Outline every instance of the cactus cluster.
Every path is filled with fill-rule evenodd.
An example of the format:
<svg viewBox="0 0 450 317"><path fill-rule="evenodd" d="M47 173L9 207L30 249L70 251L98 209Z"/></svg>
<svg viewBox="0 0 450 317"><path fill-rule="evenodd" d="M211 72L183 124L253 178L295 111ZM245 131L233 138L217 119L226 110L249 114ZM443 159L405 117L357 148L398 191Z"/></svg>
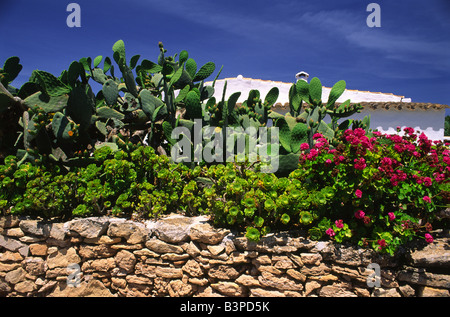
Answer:
<svg viewBox="0 0 450 317"><path fill-rule="evenodd" d="M350 100L347 100L341 104L336 104L336 102L346 89L346 83L342 80L333 85L326 103L322 103L322 85L320 80L315 77L308 84L306 81L300 80L292 85L289 92L289 112L284 116L275 112L270 112L268 117L274 120L274 125L279 128L280 138L280 142L282 150L280 154L280 164L285 171L279 172L286 175L297 167L300 150L300 144L307 143L310 150L314 145L314 134L320 133L333 145L339 131L343 131L348 128L356 128L361 127L368 131L370 124L370 116L366 117L362 120L356 120L348 119L338 124L339 119L346 118L362 110L361 104L350 104ZM323 119L328 115L331 119L331 123L327 124Z"/></svg>
<svg viewBox="0 0 450 317"><path fill-rule="evenodd" d="M113 58L98 56L93 59L89 57L72 62L67 70L63 71L59 77L42 70L35 70L28 81L19 90L10 85L22 68L17 57L9 58L0 70L0 119L2 123L0 130L0 156L16 154L25 161L39 159L43 156L68 165L80 160L77 153L105 145L115 148L117 144L123 144L130 141L134 143L146 143L152 146L161 154L165 154L168 149L165 140L170 139L169 131L180 124L186 124L186 120L203 117L202 102L213 95L215 89L204 85L203 80L209 77L215 70L215 63L209 62L198 69L195 60L189 57L186 51L180 52L178 60L174 57L165 56L166 51L160 42L160 52L157 64L144 58L139 65L140 54L133 56L128 60L126 54L124 41L120 40L112 46ZM93 91L91 83L97 83L102 86L96 95ZM115 71L115 65L119 69L121 77ZM6 140L5 135L14 136ZM16 136L10 131L18 131Z"/></svg>
<svg viewBox="0 0 450 317"><path fill-rule="evenodd" d="M89 164L93 149L105 146L114 149L129 142L151 146L159 154L169 154L177 141L172 138L172 131L178 127L187 128L193 134L197 122L201 122L202 128L217 132L210 138L203 139L203 147L218 135L222 136L223 163L229 153L233 153L239 138L245 137L251 148L258 144L259 132L249 137L248 130L270 126L270 119L279 130L281 174L291 171L297 167L301 143L308 143L313 148L313 137L318 131L331 142L338 131L351 127L369 127L369 117L361 121L347 120L338 125L338 120L352 115L362 108L358 105L351 105L349 100L339 105L335 103L345 90L345 81L340 81L333 86L327 104L321 103L322 87L319 78L313 78L309 84L302 80L293 84L289 92L290 112L284 116L271 110L279 95L279 88L273 87L262 100L259 90L251 90L246 100L240 104L236 103L242 93L236 92L225 100L226 84L221 99L214 97L215 83L222 70L221 68L210 87L203 82L216 71L214 62L208 62L199 68L194 59L184 50L170 57L163 44L159 42L159 55L155 63L136 54L130 58L126 55L125 44L121 39L112 46L113 58L100 56L93 58L87 57L73 62L58 77L43 70L35 70L27 82L18 90L10 85L22 68L17 57L9 58L0 70L0 157L14 154L21 158L20 162L49 159L66 167ZM91 85L96 83L102 86L95 95ZM227 138L228 127L232 127L234 136L231 140ZM323 120L328 114L331 118L331 124L326 124ZM197 145L191 144L193 154Z"/></svg>

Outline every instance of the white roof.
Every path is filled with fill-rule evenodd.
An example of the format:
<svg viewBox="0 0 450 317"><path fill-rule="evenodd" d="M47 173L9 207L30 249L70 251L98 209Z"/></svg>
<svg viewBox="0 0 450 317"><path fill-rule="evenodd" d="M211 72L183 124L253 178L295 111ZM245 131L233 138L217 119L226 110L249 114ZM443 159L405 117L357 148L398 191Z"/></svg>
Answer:
<svg viewBox="0 0 450 317"><path fill-rule="evenodd" d="M214 96L218 99L222 98L225 81L227 82L227 88L225 96L226 100L232 94L236 92L242 92L238 102L242 102L246 100L250 91L253 90L258 90L263 100L265 96L273 87L278 87L280 93L276 103L284 104L289 102L289 91L293 83L288 83L276 81L246 78L241 75L238 76L233 78L228 78L217 80L215 84L215 91ZM352 103L369 102L411 102L411 99L403 96L395 95L391 93L387 93L364 91L346 89L342 96L336 101L340 103L350 99ZM323 87L322 94L322 99L325 103L328 99L331 88L327 87ZM212 82L208 82L207 85L212 85Z"/></svg>

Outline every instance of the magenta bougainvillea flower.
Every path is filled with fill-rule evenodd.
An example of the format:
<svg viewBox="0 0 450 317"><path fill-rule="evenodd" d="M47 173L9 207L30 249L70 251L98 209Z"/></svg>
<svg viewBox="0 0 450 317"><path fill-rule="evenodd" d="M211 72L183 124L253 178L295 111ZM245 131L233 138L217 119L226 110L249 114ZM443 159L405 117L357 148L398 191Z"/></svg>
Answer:
<svg viewBox="0 0 450 317"><path fill-rule="evenodd" d="M363 219L365 215L364 211L363 210L360 210L356 211L354 215L355 217L355 218L359 219Z"/></svg>
<svg viewBox="0 0 450 317"><path fill-rule="evenodd" d="M386 243L385 239L381 239L376 242L380 245L380 249L384 247L386 247L387 244Z"/></svg>
<svg viewBox="0 0 450 317"><path fill-rule="evenodd" d="M360 159L355 159L354 162L355 164L354 165L355 169L362 170L364 170L365 169L367 165L366 166L366 162L364 158L358 158Z"/></svg>
<svg viewBox="0 0 450 317"><path fill-rule="evenodd" d="M309 144L307 143L303 143L300 145L300 149L303 151L308 150L309 148Z"/></svg>
<svg viewBox="0 0 450 317"><path fill-rule="evenodd" d="M364 245L370 237L370 233L376 230L378 234L389 233L376 238L371 246L378 251L392 253L400 245L411 239L411 232L416 231L421 220L422 212L433 213L446 198L440 194L442 185L446 183L450 175L450 150L441 142L433 142L424 134L409 127L399 127L399 134L385 134L375 131L367 132L363 129L347 129L337 137L337 142L332 143L319 134L314 136L314 146L302 145L302 149L309 149L300 155L299 166L303 170L297 173L298 179L311 185L316 190L321 190L334 206L324 213L318 212L323 222L320 228L321 234L332 237L334 241L358 238ZM364 227L360 234L356 229L348 236L341 235L348 223L349 227ZM327 211L333 217L334 221L327 219ZM319 227L314 227L311 232L317 234ZM432 241L433 237L428 234L425 239ZM410 219L404 220L406 214ZM396 230L400 225L402 230ZM354 211L348 214L349 209Z"/></svg>
<svg viewBox="0 0 450 317"><path fill-rule="evenodd" d="M331 237L335 236L335 233L333 229L331 228L330 228L326 230L326 234Z"/></svg>

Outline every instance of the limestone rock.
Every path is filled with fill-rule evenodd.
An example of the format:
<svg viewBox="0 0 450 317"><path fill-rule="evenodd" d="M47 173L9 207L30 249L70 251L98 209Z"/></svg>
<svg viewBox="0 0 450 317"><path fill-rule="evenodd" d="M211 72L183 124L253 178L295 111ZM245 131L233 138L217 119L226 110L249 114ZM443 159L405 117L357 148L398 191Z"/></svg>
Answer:
<svg viewBox="0 0 450 317"><path fill-rule="evenodd" d="M160 277L171 279L177 279L182 278L183 274L183 273L182 269L165 267L161 267L157 266L155 271L156 275Z"/></svg>
<svg viewBox="0 0 450 317"><path fill-rule="evenodd" d="M262 255L252 260L252 263L256 265L271 265L272 261L270 257L267 255Z"/></svg>
<svg viewBox="0 0 450 317"><path fill-rule="evenodd" d="M399 291L403 297L411 297L415 296L415 290L409 285L407 284L403 286L398 287Z"/></svg>
<svg viewBox="0 0 450 317"><path fill-rule="evenodd" d="M306 276L299 271L292 269L288 269L286 272L286 274L290 276L292 278L301 282L305 282L307 278Z"/></svg>
<svg viewBox="0 0 450 317"><path fill-rule="evenodd" d="M67 286L65 282L60 282L52 293L49 294L49 297L113 297L113 294L98 280L93 279L88 282L82 282L79 287L73 287Z"/></svg>
<svg viewBox="0 0 450 317"><path fill-rule="evenodd" d="M304 296L308 296L309 295L317 289L320 289L322 285L319 283L315 281L310 281L312 282L307 282L305 285L305 289Z"/></svg>
<svg viewBox="0 0 450 317"><path fill-rule="evenodd" d="M320 298L321 297L357 297L356 294L338 285L329 285L322 287L319 293Z"/></svg>
<svg viewBox="0 0 450 317"><path fill-rule="evenodd" d="M186 249L186 252L192 257L197 257L200 253L201 252L199 248L197 246L192 240L188 245Z"/></svg>
<svg viewBox="0 0 450 317"><path fill-rule="evenodd" d="M126 278L126 282L130 284L148 285L152 285L153 284L152 279L149 278L145 276L131 275L127 275Z"/></svg>
<svg viewBox="0 0 450 317"><path fill-rule="evenodd" d="M252 251L258 251L266 253L289 253L297 251L298 247L293 244L288 244L291 240L286 232L275 234L270 234L266 236L262 237L258 243L250 241L245 237L239 237L234 239L234 243L237 249L241 250Z"/></svg>
<svg viewBox="0 0 450 317"><path fill-rule="evenodd" d="M154 234L160 239L166 242L171 243L177 243L187 241L189 238L189 232L191 227L196 221L196 219L191 217L185 217L177 215L173 215L166 218L164 218L156 222L154 226Z"/></svg>
<svg viewBox="0 0 450 317"><path fill-rule="evenodd" d="M215 256L218 255L225 250L225 246L221 244L219 245L208 245L207 248L211 253L211 254Z"/></svg>
<svg viewBox="0 0 450 317"><path fill-rule="evenodd" d="M302 284L285 277L279 277L271 273L267 272L262 272L260 276L258 277L260 284L266 287L269 287L274 288L278 290L284 290L301 291L303 290L303 286Z"/></svg>
<svg viewBox="0 0 450 317"><path fill-rule="evenodd" d="M3 234L10 237L20 238L24 236L26 234L21 230L23 229L17 228L12 228L8 229L4 229Z"/></svg>
<svg viewBox="0 0 450 317"><path fill-rule="evenodd" d="M0 254L0 262L11 262L9 261L15 262L23 260L23 257L17 252L6 251L1 253Z"/></svg>
<svg viewBox="0 0 450 317"><path fill-rule="evenodd" d="M193 287L189 284L184 283L182 280L174 280L169 283L168 287L169 295L172 297L183 297L190 296L193 292Z"/></svg>
<svg viewBox="0 0 450 317"><path fill-rule="evenodd" d="M39 236L49 237L51 228L50 224L37 220L22 220L19 225L20 229L22 229L23 232L34 235Z"/></svg>
<svg viewBox="0 0 450 317"><path fill-rule="evenodd" d="M102 236L94 238L85 238L84 241L85 243L90 244L111 244L115 244L121 242L121 238L119 237L110 237L107 235L102 235Z"/></svg>
<svg viewBox="0 0 450 317"><path fill-rule="evenodd" d="M294 263L292 261L288 256L274 256L273 255L272 260L274 263L274 267L278 269L283 269L287 270L288 269L292 269L296 267Z"/></svg>
<svg viewBox="0 0 450 317"><path fill-rule="evenodd" d="M173 262L181 261L185 260L190 257L188 254L182 254L168 253L164 253L166 254L162 254L161 257L162 260L175 261Z"/></svg>
<svg viewBox="0 0 450 317"><path fill-rule="evenodd" d="M66 237L66 236L69 232L69 231L65 225L66 224L60 223L52 223L51 226L49 237L53 239L63 241Z"/></svg>
<svg viewBox="0 0 450 317"><path fill-rule="evenodd" d="M170 244L160 240L154 238L149 240L145 244L148 249L161 254L164 253L175 253L180 254L184 252L183 248L179 246Z"/></svg>
<svg viewBox="0 0 450 317"><path fill-rule="evenodd" d="M317 253L301 253L300 256L303 264L310 265L319 265L322 259L322 258L321 254Z"/></svg>
<svg viewBox="0 0 450 317"><path fill-rule="evenodd" d="M199 223L191 226L189 234L191 240L212 245L219 244L230 231L222 229L217 229L213 228L210 224L206 223Z"/></svg>
<svg viewBox="0 0 450 317"><path fill-rule="evenodd" d="M141 262L137 262L135 266L135 270L134 273L139 275L143 275L149 277L149 278L153 278L157 277L156 274L156 266L152 265L148 265Z"/></svg>
<svg viewBox="0 0 450 317"><path fill-rule="evenodd" d="M445 289L441 289L429 287L425 286L419 293L419 296L422 297L450 297L450 295L449 290Z"/></svg>
<svg viewBox="0 0 450 317"><path fill-rule="evenodd" d="M214 267L209 270L208 275L213 278L215 278L223 280L232 280L236 279L239 275L239 272L234 268L230 266L223 265L219 265L219 266Z"/></svg>
<svg viewBox="0 0 450 317"><path fill-rule="evenodd" d="M109 224L107 235L110 237L116 237L125 238L129 244L136 244L144 242L146 239L147 233L144 225L142 224L131 221L116 221Z"/></svg>
<svg viewBox="0 0 450 317"><path fill-rule="evenodd" d="M408 282L406 283L416 284L420 285L433 287L450 289L450 275L438 274L428 272L423 269L419 269L409 268L409 269L398 272L398 280Z"/></svg>
<svg viewBox="0 0 450 317"><path fill-rule="evenodd" d="M255 297L285 297L285 294L281 292L272 290L268 290L261 288L251 288L250 291L250 296Z"/></svg>
<svg viewBox="0 0 450 317"><path fill-rule="evenodd" d="M81 268L82 272L87 272L87 273L95 271L98 272L107 272L114 268L116 264L114 259L112 258L104 258L106 259L101 259L91 260L84 262Z"/></svg>
<svg viewBox="0 0 450 317"><path fill-rule="evenodd" d="M8 284L7 282L3 281L3 279L0 279L0 296L6 296L10 291L11 293L11 288Z"/></svg>
<svg viewBox="0 0 450 317"><path fill-rule="evenodd" d="M204 275L204 271L198 262L192 259L190 260L188 260L184 266L183 265L182 270L188 274L193 277L200 277Z"/></svg>
<svg viewBox="0 0 450 317"><path fill-rule="evenodd" d="M79 253L79 254L83 259L100 258L112 257L113 256L117 253L116 249L111 248L111 246L107 244L101 244L99 245L94 245L96 246L88 245L84 245L80 246Z"/></svg>
<svg viewBox="0 0 450 317"><path fill-rule="evenodd" d="M450 269L450 239L445 239L440 241L430 244L421 250L418 250L411 253L412 265L418 267L430 267L445 268Z"/></svg>
<svg viewBox="0 0 450 317"><path fill-rule="evenodd" d="M122 250L118 252L114 258L117 266L127 272L131 272L133 270L136 263L136 258L134 254L126 250Z"/></svg>
<svg viewBox="0 0 450 317"><path fill-rule="evenodd" d="M4 263L0 262L0 273L7 272L14 270L21 266L21 264L19 263Z"/></svg>
<svg viewBox="0 0 450 317"><path fill-rule="evenodd" d="M19 225L20 221L19 216L9 214L1 217L0 218L0 228L2 228L6 229L16 227ZM1 233L1 229L0 231Z"/></svg>
<svg viewBox="0 0 450 317"><path fill-rule="evenodd" d="M362 266L360 265L366 266L373 262L372 257L373 253L371 249L356 247L347 247L339 246L333 248L325 247L333 251L324 254L326 259L327 260L332 261L338 264L341 264L349 266ZM320 251L323 252L324 250Z"/></svg>
<svg viewBox="0 0 450 317"><path fill-rule="evenodd" d="M14 286L14 290L20 293L29 293L34 291L38 288L37 287L34 282L29 280L25 280L25 281L19 283Z"/></svg>
<svg viewBox="0 0 450 317"><path fill-rule="evenodd" d="M31 254L35 256L46 256L47 254L48 247L47 246L45 243L34 243L36 244L32 244L29 246L30 252Z"/></svg>
<svg viewBox="0 0 450 317"><path fill-rule="evenodd" d="M29 246L17 240L7 237L0 235L0 247L2 247L8 250L13 252L17 251L23 256L27 256L29 251Z"/></svg>
<svg viewBox="0 0 450 317"><path fill-rule="evenodd" d="M17 269L9 272L5 275L5 281L11 284L16 284L20 282L25 280L26 271L24 269L20 268Z"/></svg>
<svg viewBox="0 0 450 317"><path fill-rule="evenodd" d="M252 287L256 286L259 287L261 286L259 281L256 277L248 275L243 274L243 275L236 279L236 283L243 285L243 286Z"/></svg>
<svg viewBox="0 0 450 317"><path fill-rule="evenodd" d="M201 287L196 295L196 297L223 297L225 296L217 292L210 286L204 286L206 287Z"/></svg>
<svg viewBox="0 0 450 317"><path fill-rule="evenodd" d="M65 223L65 228L78 234L82 237L87 238L95 238L100 236L107 232L109 221L106 217L89 217L91 218L77 219L73 220L69 222Z"/></svg>
<svg viewBox="0 0 450 317"><path fill-rule="evenodd" d="M47 264L49 269L57 268L58 267L65 268L72 264L76 263L77 264L81 262L81 258L78 255L76 251L73 247L69 248L64 248L52 253L48 255L47 260Z"/></svg>
<svg viewBox="0 0 450 317"><path fill-rule="evenodd" d="M372 293L372 297L401 297L401 294L394 288L389 289L375 288L373 292Z"/></svg>
<svg viewBox="0 0 450 317"><path fill-rule="evenodd" d="M42 275L46 272L47 268L47 262L42 259L43 258L37 257L27 257L22 263L23 268L30 274L34 276L38 276Z"/></svg>
<svg viewBox="0 0 450 317"><path fill-rule="evenodd" d="M226 296L231 296L235 297L244 296L245 294L245 288L235 283L231 282L226 282L220 281L222 282L210 284L213 289Z"/></svg>

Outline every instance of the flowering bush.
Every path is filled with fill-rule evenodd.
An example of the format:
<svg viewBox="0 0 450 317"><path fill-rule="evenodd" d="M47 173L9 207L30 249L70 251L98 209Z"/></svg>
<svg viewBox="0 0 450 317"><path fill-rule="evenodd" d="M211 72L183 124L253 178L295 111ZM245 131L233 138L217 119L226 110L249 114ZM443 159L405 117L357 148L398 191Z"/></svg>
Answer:
<svg viewBox="0 0 450 317"><path fill-rule="evenodd" d="M404 136L382 134L378 132L367 133L362 129L358 128L354 130L345 130L338 138L339 144L335 147L331 147L327 140L319 135L315 135L315 146L308 152L305 145L300 159L299 169L291 173L290 177L297 179L303 182L308 190L318 190L331 187L334 193L333 198L326 207L317 211L317 217L322 220L310 230L311 237L317 239L327 236L338 242L353 240L362 246L370 246L374 249L392 254L398 246L410 240L415 236L420 235L428 242L434 241L430 233L422 234L432 230L431 223L435 220L437 212L448 204L448 186L450 170L450 151L440 142L432 142L422 133L418 137L413 128L404 128Z"/></svg>
<svg viewBox="0 0 450 317"><path fill-rule="evenodd" d="M316 133L312 149L307 143L303 145L298 168L287 177L261 173L259 164L245 162L221 164L191 168L182 164L171 163L168 157L156 154L151 147L124 144L114 151L108 147L97 148L84 166L73 167L68 171L47 160L19 164L19 158L9 155L0 166L0 212L31 215L45 218L60 217L66 218L104 214L138 218L155 217L171 212L183 212L188 215L208 214L218 227L228 227L246 232L247 239L258 241L262 235L274 230L308 229L310 239L330 239L338 243L349 242L391 254L401 245L417 236L429 243L433 242L432 227L437 214L449 201L450 150L440 143L433 144L424 135L416 136L412 129L405 129L406 135L383 135L377 132L366 134L363 129L345 130L332 145L321 135Z"/></svg>

